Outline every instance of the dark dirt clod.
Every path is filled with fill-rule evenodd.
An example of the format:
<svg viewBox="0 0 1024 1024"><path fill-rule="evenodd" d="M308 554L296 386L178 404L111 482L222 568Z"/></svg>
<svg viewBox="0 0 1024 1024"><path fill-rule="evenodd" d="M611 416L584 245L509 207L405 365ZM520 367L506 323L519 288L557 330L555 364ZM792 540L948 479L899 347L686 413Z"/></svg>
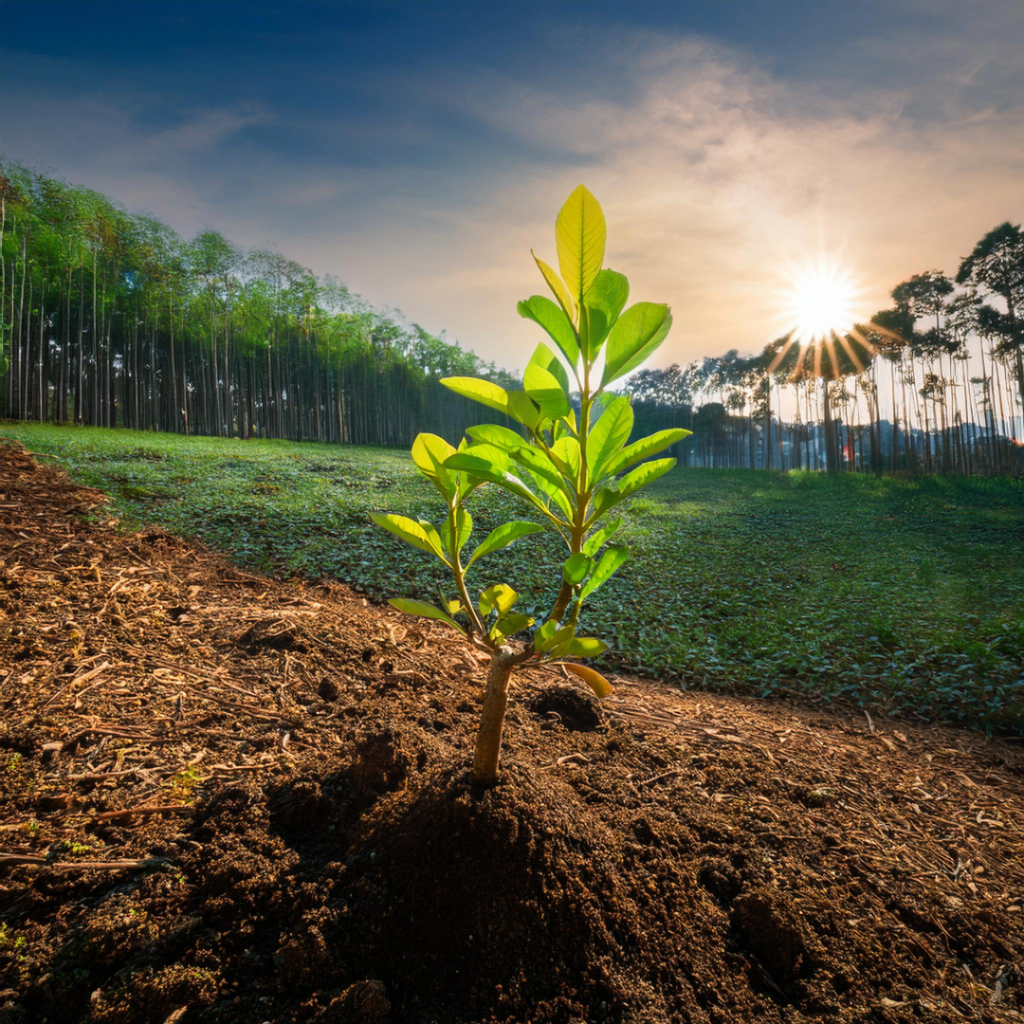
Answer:
<svg viewBox="0 0 1024 1024"><path fill-rule="evenodd" d="M373 1024L378 1021L382 1024L390 1018L391 1006L385 985L377 980L363 980L350 986L330 1004L326 1020L333 1024Z"/></svg>
<svg viewBox="0 0 1024 1024"><path fill-rule="evenodd" d="M513 681L500 786L482 793L467 782L485 668L442 625L416 624L339 586L255 578L201 547L156 530L132 538L101 522L103 499L9 445L0 450L0 1023L185 1024L677 1024L951 1024L1024 1022L1024 754L1020 745L950 728L900 725L839 708L716 697L620 677L603 703L548 671L522 670Z"/></svg>
<svg viewBox="0 0 1024 1024"><path fill-rule="evenodd" d="M755 957L770 973L780 986L791 986L807 965L808 947L808 931L788 894L770 887L763 887L739 896L733 903L730 918L737 943Z"/></svg>
<svg viewBox="0 0 1024 1024"><path fill-rule="evenodd" d="M591 694L572 684L561 684L547 687L532 698L528 705L531 711L544 718L551 718L571 731L587 732L595 730L602 722L602 714L598 700Z"/></svg>

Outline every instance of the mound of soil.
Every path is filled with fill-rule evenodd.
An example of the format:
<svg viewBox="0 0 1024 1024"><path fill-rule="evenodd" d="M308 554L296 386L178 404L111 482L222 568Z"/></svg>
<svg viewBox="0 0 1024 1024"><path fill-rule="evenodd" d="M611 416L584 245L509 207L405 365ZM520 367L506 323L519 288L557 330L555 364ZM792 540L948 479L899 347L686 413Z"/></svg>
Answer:
<svg viewBox="0 0 1024 1024"><path fill-rule="evenodd" d="M11 445L0 450L0 1022L281 1022L412 1024L754 1022L1024 1021L1024 757L1019 744L946 728L871 721L853 711L685 693L655 682L621 678L601 705L561 676L533 669L518 675L509 714L501 786L481 792L467 781L485 666L439 624L409 621L338 586L253 578L202 547L156 530L128 536L103 519L102 500Z"/></svg>

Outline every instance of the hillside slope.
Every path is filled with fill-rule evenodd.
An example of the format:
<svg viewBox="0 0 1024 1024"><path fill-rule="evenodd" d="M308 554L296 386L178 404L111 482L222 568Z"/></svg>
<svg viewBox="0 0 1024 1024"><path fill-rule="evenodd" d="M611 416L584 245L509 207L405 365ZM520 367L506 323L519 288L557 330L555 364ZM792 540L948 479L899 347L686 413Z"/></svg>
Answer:
<svg viewBox="0 0 1024 1024"><path fill-rule="evenodd" d="M131 536L82 517L104 501L10 444L0 454L0 1022L63 1021L579 1022L1024 1021L1024 755L1020 744L947 728L917 728L794 704L725 698L623 677L603 705L549 673L525 673L516 687L508 726L504 785L478 793L465 780L482 689L474 655L440 626L413 623L336 585L307 585L248 575L201 547L153 529Z"/></svg>

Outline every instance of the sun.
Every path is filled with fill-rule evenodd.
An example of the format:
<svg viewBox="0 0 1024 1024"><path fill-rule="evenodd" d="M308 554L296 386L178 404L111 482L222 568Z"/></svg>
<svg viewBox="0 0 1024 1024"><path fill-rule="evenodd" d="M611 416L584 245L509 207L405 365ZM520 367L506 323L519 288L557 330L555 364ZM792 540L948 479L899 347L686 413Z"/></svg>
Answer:
<svg viewBox="0 0 1024 1024"><path fill-rule="evenodd" d="M788 325L792 330L791 339L804 347L830 341L833 337L846 335L853 329L856 322L855 308L859 297L856 283L850 274L839 267L836 263L822 260L816 264L797 269L793 274L790 287L785 295L785 313Z"/></svg>

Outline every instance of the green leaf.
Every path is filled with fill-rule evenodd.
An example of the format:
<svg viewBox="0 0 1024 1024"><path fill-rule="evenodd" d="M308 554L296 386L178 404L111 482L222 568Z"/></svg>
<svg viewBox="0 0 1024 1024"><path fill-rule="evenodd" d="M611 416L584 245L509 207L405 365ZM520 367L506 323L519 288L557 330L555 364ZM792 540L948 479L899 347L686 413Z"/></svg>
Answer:
<svg viewBox="0 0 1024 1024"><path fill-rule="evenodd" d="M564 562L562 571L563 579L568 583L574 586L580 584L586 577L593 565L592 559L581 553L574 553Z"/></svg>
<svg viewBox="0 0 1024 1024"><path fill-rule="evenodd" d="M595 481L601 476L604 464L615 455L628 439L633 427L634 417L628 396L619 396L612 401L591 429L586 448L589 478L589 482Z"/></svg>
<svg viewBox="0 0 1024 1024"><path fill-rule="evenodd" d="M623 376L644 362L660 345L668 334L672 321L668 306L661 304L642 302L631 306L617 321L611 329L607 343L606 362L602 378L602 387Z"/></svg>
<svg viewBox="0 0 1024 1024"><path fill-rule="evenodd" d="M568 374L562 361L544 343L539 343L533 353L528 365L535 364L546 370L556 378L563 391L568 395L570 388L570 384Z"/></svg>
<svg viewBox="0 0 1024 1024"><path fill-rule="evenodd" d="M526 368L524 375L524 389L529 397L539 406L541 412L545 417L553 419L565 415L570 409L569 399L559 380L548 370L537 363L530 363Z"/></svg>
<svg viewBox="0 0 1024 1024"><path fill-rule="evenodd" d="M455 491L455 483L451 473L442 467L444 462L456 450L446 441L437 435L420 432L414 440L411 451L413 460L422 474L432 481L445 498L450 501Z"/></svg>
<svg viewBox="0 0 1024 1024"><path fill-rule="evenodd" d="M534 633L533 640L535 651L539 652L543 649L543 645L552 639L558 628L558 622L553 619L549 619L538 629Z"/></svg>
<svg viewBox="0 0 1024 1024"><path fill-rule="evenodd" d="M621 479L618 483L620 499L625 498L642 488L648 485L673 468L678 463L674 457L647 462L638 467Z"/></svg>
<svg viewBox="0 0 1024 1024"><path fill-rule="evenodd" d="M459 395L475 401L502 412L508 412L509 397L507 392L496 384L482 379L467 377L442 378L440 383Z"/></svg>
<svg viewBox="0 0 1024 1024"><path fill-rule="evenodd" d="M497 621L490 631L491 640L499 641L532 625L535 619L519 613L510 613Z"/></svg>
<svg viewBox="0 0 1024 1024"><path fill-rule="evenodd" d="M537 429L542 419L540 411L536 405L524 391L517 391L508 393L508 407L507 411L509 416L533 430Z"/></svg>
<svg viewBox="0 0 1024 1024"><path fill-rule="evenodd" d="M576 308L573 300L565 285L555 272L552 267L542 260L531 250L531 254L551 290L568 319L574 323L576 318Z"/></svg>
<svg viewBox="0 0 1024 1024"><path fill-rule="evenodd" d="M539 654L566 644L571 640L575 633L575 625L569 625L559 628L553 620L549 620L534 636L534 647Z"/></svg>
<svg viewBox="0 0 1024 1024"><path fill-rule="evenodd" d="M509 428L493 424L485 424L468 427L466 433L476 442L490 444L507 452L511 452L527 443L522 436Z"/></svg>
<svg viewBox="0 0 1024 1024"><path fill-rule="evenodd" d="M597 657L608 649L606 644L596 638L586 637L584 638L574 638L551 646L548 653L557 658L565 656L586 657Z"/></svg>
<svg viewBox="0 0 1024 1024"><path fill-rule="evenodd" d="M517 463L529 469L538 481L543 481L560 493L564 490L565 484L558 466L542 450L524 445L511 454L512 459Z"/></svg>
<svg viewBox="0 0 1024 1024"><path fill-rule="evenodd" d="M604 215L596 199L583 185L579 185L571 194L559 212L555 227L557 249L560 273L568 291L578 305L582 305L603 263L606 241L606 227Z"/></svg>
<svg viewBox="0 0 1024 1024"><path fill-rule="evenodd" d="M575 368L579 357L579 349L574 328L567 313L545 296L535 295L524 301L520 301L517 308L520 315L537 323L546 331L564 355L569 365Z"/></svg>
<svg viewBox="0 0 1024 1024"><path fill-rule="evenodd" d="M371 513L370 518L377 524L411 545L436 556L447 564L440 537L435 527L423 520L413 520L399 515Z"/></svg>
<svg viewBox="0 0 1024 1024"><path fill-rule="evenodd" d="M593 507L594 511L590 521L594 522L622 499L616 482L612 480L605 483L593 496Z"/></svg>
<svg viewBox="0 0 1024 1024"><path fill-rule="evenodd" d="M610 545L603 554L593 573L581 591L580 600L584 599L596 590L611 577L618 568L627 561L630 553L628 546L622 545Z"/></svg>
<svg viewBox="0 0 1024 1024"><path fill-rule="evenodd" d="M466 566L467 569L481 558L495 551L508 546L518 539L528 535L543 532L543 527L537 524L523 521L513 521L502 525L493 530L475 550Z"/></svg>
<svg viewBox="0 0 1024 1024"><path fill-rule="evenodd" d="M613 477L625 469L669 447L686 437L691 435L691 431L683 429L670 429L660 431L630 444L611 460L606 467L606 473Z"/></svg>
<svg viewBox="0 0 1024 1024"><path fill-rule="evenodd" d="M580 467L580 448L578 440L574 437L566 436L558 439L551 447L551 454L562 473L572 481L576 481L579 477Z"/></svg>
<svg viewBox="0 0 1024 1024"><path fill-rule="evenodd" d="M478 607L481 615L486 617L493 611L497 611L499 620L506 615L518 599L518 594L514 589L505 584L494 584L481 592Z"/></svg>
<svg viewBox="0 0 1024 1024"><path fill-rule="evenodd" d="M587 357L591 362L596 358L610 330L619 316L628 299L629 291L628 279L624 275L608 269L602 269L597 276L586 300L588 315L587 348Z"/></svg>
<svg viewBox="0 0 1024 1024"><path fill-rule="evenodd" d="M568 653L573 656L580 657L596 657L602 654L608 650L608 646L602 641L596 638L590 637L579 637L573 639L568 646Z"/></svg>
<svg viewBox="0 0 1024 1024"><path fill-rule="evenodd" d="M449 457L444 464L446 469L455 469L498 477L512 468L512 462L509 453L494 445L485 442L469 446L469 447Z"/></svg>
<svg viewBox="0 0 1024 1024"><path fill-rule="evenodd" d="M622 525L622 518L614 520L611 524L592 534L583 545L583 552L589 556L594 557L603 545Z"/></svg>
<svg viewBox="0 0 1024 1024"><path fill-rule="evenodd" d="M477 477L484 481L496 484L506 490L523 498L547 515L551 515L544 502L518 477L507 469L511 464L508 454L493 446L484 444L473 447L450 457L445 464L446 468L464 471Z"/></svg>
<svg viewBox="0 0 1024 1024"><path fill-rule="evenodd" d="M453 599L446 602L446 610L449 615L454 615L462 610L463 606L461 600L457 599Z"/></svg>
<svg viewBox="0 0 1024 1024"><path fill-rule="evenodd" d="M559 662L562 666L586 682L591 688L598 698L602 699L608 696L612 691L611 685L603 675L590 667L566 662Z"/></svg>
<svg viewBox="0 0 1024 1024"><path fill-rule="evenodd" d="M405 613L442 621L456 629L461 634L465 635L462 629L446 613L432 605L424 602L409 599L393 598L388 601L393 607Z"/></svg>

